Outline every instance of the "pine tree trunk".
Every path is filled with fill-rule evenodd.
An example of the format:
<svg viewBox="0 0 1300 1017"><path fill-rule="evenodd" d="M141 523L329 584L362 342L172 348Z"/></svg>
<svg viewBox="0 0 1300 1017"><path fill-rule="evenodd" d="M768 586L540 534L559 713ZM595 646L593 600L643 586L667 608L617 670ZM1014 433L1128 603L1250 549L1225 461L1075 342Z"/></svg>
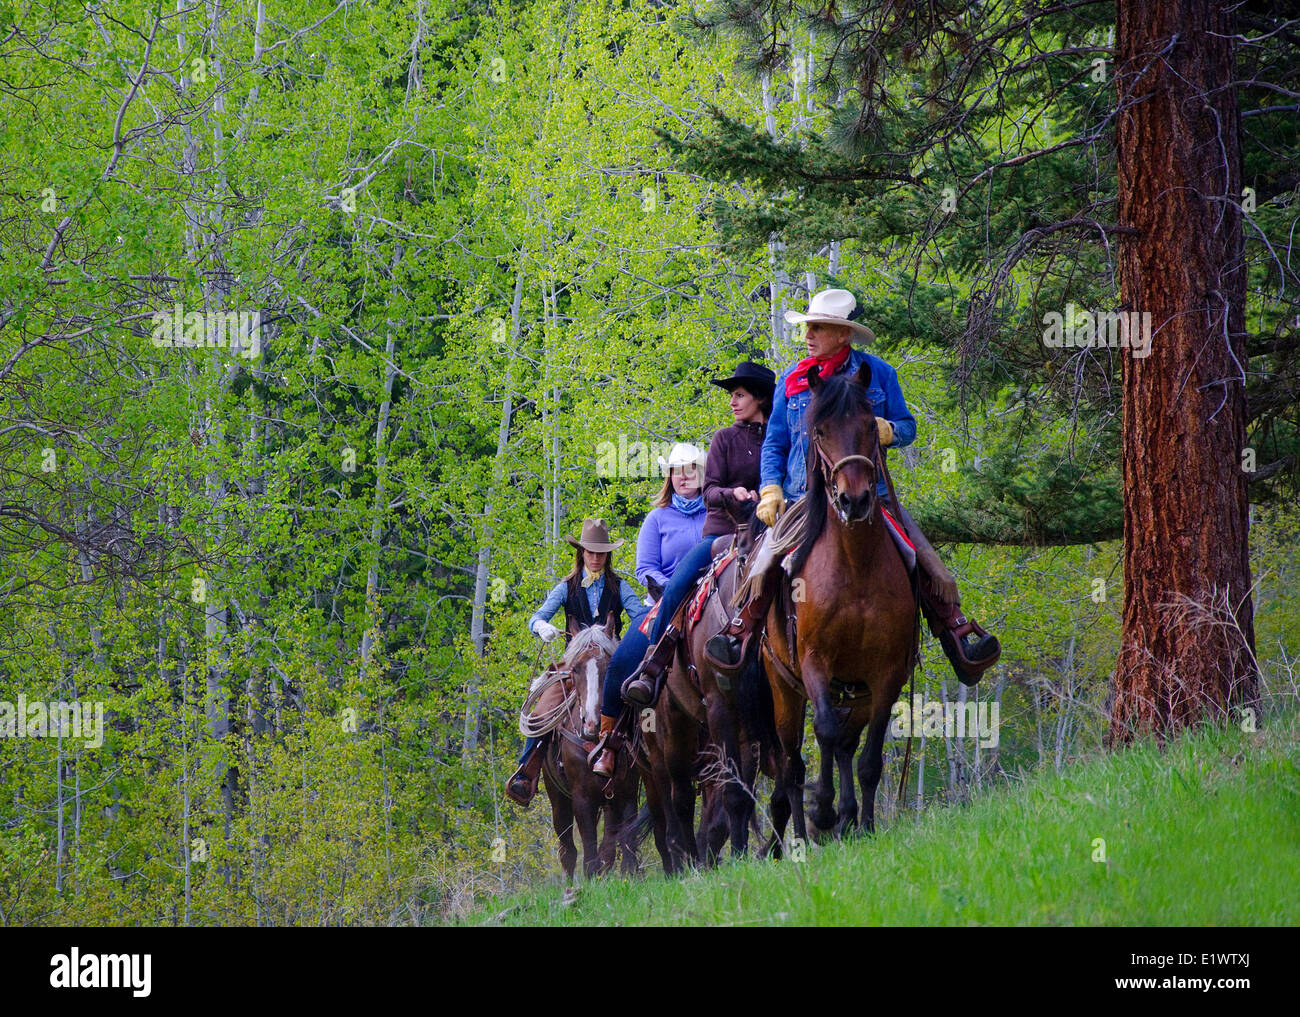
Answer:
<svg viewBox="0 0 1300 1017"><path fill-rule="evenodd" d="M1117 0L1118 177L1120 223L1136 230L1120 244L1120 282L1126 309L1151 314L1151 345L1148 357L1122 351L1125 596L1121 650L1114 677L1111 739L1118 744L1142 732L1168 733L1256 697L1246 477L1240 466L1245 434L1244 274L1242 256L1239 112L1233 81L1235 20L1229 4L1202 0Z"/></svg>

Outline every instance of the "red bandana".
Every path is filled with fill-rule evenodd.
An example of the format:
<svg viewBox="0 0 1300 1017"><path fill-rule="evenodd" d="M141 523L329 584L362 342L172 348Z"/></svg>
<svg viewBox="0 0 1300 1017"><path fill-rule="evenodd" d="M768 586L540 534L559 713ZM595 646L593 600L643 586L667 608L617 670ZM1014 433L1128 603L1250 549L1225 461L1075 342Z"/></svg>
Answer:
<svg viewBox="0 0 1300 1017"><path fill-rule="evenodd" d="M787 376L785 384L785 394L788 398L793 395L808 389L807 373L814 364L819 367L819 377L824 378L837 372L845 363L850 353L850 346L846 345L836 354L828 358L819 358L812 355L799 361L794 370Z"/></svg>

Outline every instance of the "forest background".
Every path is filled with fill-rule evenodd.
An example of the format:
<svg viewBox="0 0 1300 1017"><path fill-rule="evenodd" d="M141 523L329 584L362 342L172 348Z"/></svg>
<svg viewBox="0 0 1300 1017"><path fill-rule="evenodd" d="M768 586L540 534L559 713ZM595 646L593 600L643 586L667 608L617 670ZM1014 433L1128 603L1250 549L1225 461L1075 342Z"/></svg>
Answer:
<svg viewBox="0 0 1300 1017"><path fill-rule="evenodd" d="M1119 350L1046 348L1043 313L1119 305L1105 235L1076 236L1073 248L1023 251L991 310L986 283L1003 265L987 233L1032 230L1061 201L1114 199L1114 165L1105 158L1113 9L1080 4L1022 37L1025 92L1007 96L967 152L1045 151L1091 130L1101 141L986 175L973 160L962 178L931 150L910 153L905 175L862 202L826 194L801 230L799 185L730 174L689 155L702 141L717 156L825 165L843 125L845 83L820 74L829 38L795 25L779 26L782 59L755 63L744 33L702 30L686 6L663 2L390 0L380 3L10 3L0 3L3 127L0 222L0 701L103 703L103 745L67 737L0 737L0 923L415 924L464 913L476 899L556 875L546 808L520 812L500 794L520 746L516 710L547 657L525 621L573 558L563 537L598 515L631 544L661 480L655 454L674 441L706 442L729 419L725 395L708 380L753 357L779 370L800 355L799 335L781 316L829 284L855 291L920 424L916 445L892 458L895 483L960 580L966 609L1003 640L1002 661L968 696L1000 704L999 744L933 736L921 742L904 800L896 801L898 743L891 743L882 811L957 802L1028 769L1065 766L1103 744L1122 613ZM1272 365L1252 403L1251 568L1264 708L1296 692L1291 664L1298 652L1295 376ZM1293 274L1269 266L1296 223L1297 176L1268 162L1262 141L1246 253L1252 269L1248 327L1292 364L1300 317ZM914 691L931 699L966 699L931 639ZM1295 151L1294 114L1250 120L1279 150ZM261 331L193 345L194 336L241 313ZM925 69L903 65L881 76L902 105ZM964 341L993 322L1002 346L973 365Z"/></svg>

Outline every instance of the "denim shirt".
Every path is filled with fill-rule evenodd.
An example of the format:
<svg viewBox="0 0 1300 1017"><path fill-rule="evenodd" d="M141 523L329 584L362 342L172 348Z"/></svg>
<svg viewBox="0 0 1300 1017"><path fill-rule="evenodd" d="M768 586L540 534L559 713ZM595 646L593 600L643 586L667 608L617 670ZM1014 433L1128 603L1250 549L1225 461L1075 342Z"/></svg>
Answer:
<svg viewBox="0 0 1300 1017"><path fill-rule="evenodd" d="M561 580L552 589L538 610L529 618L528 629L535 632L535 626L538 621L549 621L565 603L567 598L567 581ZM622 579L620 589L620 600L632 623L636 624L648 611L626 579ZM601 576L585 589L592 616L596 616L601 597L604 590L604 574L602 570Z"/></svg>
<svg viewBox="0 0 1300 1017"><path fill-rule="evenodd" d="M809 389L787 398L785 394L786 379L798 364L793 364L781 374L776 384L772 411L762 449L760 467L761 485L781 484L787 500L793 501L805 493L807 476L808 437L805 418L813 394ZM867 391L876 415L889 421L894 429L893 447L907 446L915 440L917 423L907 405L898 382L896 369L880 358L855 347L839 373L854 372L863 362L869 365L871 380ZM887 497L888 489L882 476L878 482L877 492L880 497Z"/></svg>

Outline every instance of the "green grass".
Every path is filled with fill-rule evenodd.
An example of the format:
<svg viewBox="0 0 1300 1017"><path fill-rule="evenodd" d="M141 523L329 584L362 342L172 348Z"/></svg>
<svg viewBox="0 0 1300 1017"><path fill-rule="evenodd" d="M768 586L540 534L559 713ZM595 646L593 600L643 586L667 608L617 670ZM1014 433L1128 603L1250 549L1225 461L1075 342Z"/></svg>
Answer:
<svg viewBox="0 0 1300 1017"><path fill-rule="evenodd" d="M1080 764L1063 774L1044 773L988 793L967 807L935 807L919 819L907 817L875 836L809 847L806 862L748 860L674 879L608 877L582 886L574 901L566 903L556 883L508 899L491 901L461 924L562 925L1292 925L1300 923L1300 721L1294 714L1271 718L1258 733L1208 727L1188 733L1161 749L1148 742ZM1105 840L1105 862L1093 860L1096 838Z"/></svg>

